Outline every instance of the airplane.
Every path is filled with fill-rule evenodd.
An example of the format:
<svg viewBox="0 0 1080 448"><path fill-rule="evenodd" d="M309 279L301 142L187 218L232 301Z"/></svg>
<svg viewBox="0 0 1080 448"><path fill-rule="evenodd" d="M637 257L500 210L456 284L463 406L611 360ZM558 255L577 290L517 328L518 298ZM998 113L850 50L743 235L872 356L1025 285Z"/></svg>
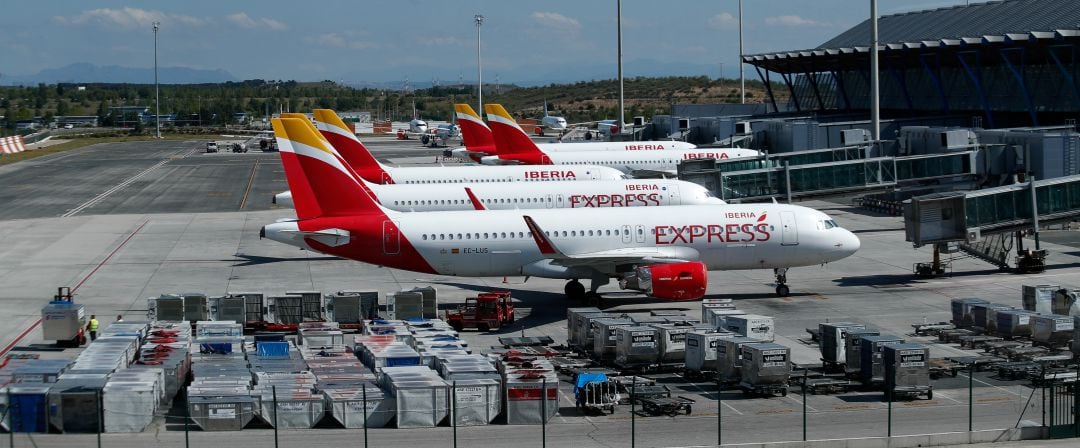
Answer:
<svg viewBox="0 0 1080 448"><path fill-rule="evenodd" d="M436 184L457 183L547 181L560 180L567 181L624 179L623 173L611 168L595 166L551 167L497 167L507 169L491 170L496 167L467 166L411 167L392 167L384 165L377 161L367 149L347 127L334 111L326 109L315 109L316 127L330 144L336 148L347 163L361 178L376 184Z"/></svg>
<svg viewBox="0 0 1080 448"><path fill-rule="evenodd" d="M708 270L775 269L777 295L788 296L787 268L818 265L846 258L859 250L860 240L821 211L789 204L729 204L647 208L498 210L403 213L386 209L368 195L349 169L309 127L297 119L282 118L272 122L285 165L286 179L296 193L297 219L268 224L260 230L260 237L310 250L372 264L421 273L458 276L528 276L568 279L563 291L569 298L600 302L599 288L617 277L621 288L641 291L660 300L695 300L705 296ZM588 292L578 279L590 279Z"/></svg>
<svg viewBox="0 0 1080 448"><path fill-rule="evenodd" d="M361 179L363 185L383 207L397 211L416 212L483 209L528 209L606 207L642 207L675 205L720 204L726 203L700 185L684 181L668 179L641 180L561 181L537 183L529 182L516 185L511 189L500 183L486 183L466 184L464 188L449 188L427 184L405 185L381 185L371 184ZM272 203L293 206L291 190L274 196Z"/></svg>
<svg viewBox="0 0 1080 448"><path fill-rule="evenodd" d="M464 141L464 147L451 150L451 156L463 158L467 157L481 163L482 157L497 154L496 142L492 130L468 104L455 104L455 111ZM635 142L587 142L565 143L532 143L544 153L555 152L606 151L650 151L691 150L697 148L695 144L679 141L661 141Z"/></svg>
<svg viewBox="0 0 1080 448"><path fill-rule="evenodd" d="M738 148L719 148L680 150L674 150L664 147L664 142L619 142L629 150L619 152L613 151L564 151L554 152L541 149L531 139L516 123L501 105L488 103L485 107L499 154L480 158L482 164L493 165L517 164L548 165L599 165L613 167L629 174L656 173L663 175L676 174L678 162L689 159L708 158L723 159L756 156L761 154L755 150ZM591 143L563 145L570 148Z"/></svg>

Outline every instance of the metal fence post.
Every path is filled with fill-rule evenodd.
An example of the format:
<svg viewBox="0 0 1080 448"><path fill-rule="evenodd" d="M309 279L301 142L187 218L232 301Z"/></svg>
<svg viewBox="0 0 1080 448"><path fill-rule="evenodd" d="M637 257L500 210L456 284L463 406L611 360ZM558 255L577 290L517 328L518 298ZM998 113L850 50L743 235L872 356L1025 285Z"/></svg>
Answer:
<svg viewBox="0 0 1080 448"><path fill-rule="evenodd" d="M363 428L364 448L368 448L368 419L367 406L368 408L366 393L366 388L367 384L365 382L362 386L363 415L364 417Z"/></svg>
<svg viewBox="0 0 1080 448"><path fill-rule="evenodd" d="M9 388L7 394L7 399L5 413L5 417L9 419L9 423L13 421L13 416L11 412L13 405L11 398L11 393ZM14 429L13 423L9 429L9 448L14 448ZM101 418L99 414L98 425L98 432L100 433Z"/></svg>
<svg viewBox="0 0 1080 448"><path fill-rule="evenodd" d="M807 441L807 407L808 409L807 400L807 391L808 369L804 369L804 373L802 385L802 403L803 412L802 431L802 439L804 442Z"/></svg>
<svg viewBox="0 0 1080 448"><path fill-rule="evenodd" d="M887 424L887 437L891 439L892 429L892 407L894 395L894 388L890 388L886 387L885 392L887 399L888 403Z"/></svg>
<svg viewBox="0 0 1080 448"><path fill-rule="evenodd" d="M969 404L968 408L969 418L968 432L973 432L973 379L975 371L975 362L972 362L970 366L969 373Z"/></svg>
<svg viewBox="0 0 1080 448"><path fill-rule="evenodd" d="M457 437L457 420L456 416L457 412L456 389L456 379L452 383L451 397L452 405L452 412L451 416L453 432L453 446L457 448L458 444Z"/></svg>
<svg viewBox="0 0 1080 448"><path fill-rule="evenodd" d="M631 448L635 448L636 444L636 401L635 397L636 391L636 375L634 375L632 381L632 386L630 395L631 407Z"/></svg>
<svg viewBox="0 0 1080 448"><path fill-rule="evenodd" d="M542 439L542 448L546 448L546 424L547 418L546 414L547 402L548 398L546 377L542 380L541 407Z"/></svg>
<svg viewBox="0 0 1080 448"><path fill-rule="evenodd" d="M274 422L273 426L274 432L274 444L275 448L279 448L278 428L279 424L278 419L278 405L276 391L276 385L273 385L272 388L273 410L273 418Z"/></svg>
<svg viewBox="0 0 1080 448"><path fill-rule="evenodd" d="M718 371L716 380L717 388L717 403L718 407L717 418L717 445L720 446L722 445L722 406L723 408L722 395L723 390L721 383L720 374Z"/></svg>
<svg viewBox="0 0 1080 448"><path fill-rule="evenodd" d="M184 427L185 437L185 446L186 448L190 447L189 438L189 433L190 411L190 401L186 402L184 407L185 411ZM186 397L185 401L189 400Z"/></svg>
<svg viewBox="0 0 1080 448"><path fill-rule="evenodd" d="M102 444L101 435L103 431L102 425L103 423L103 405L102 390L97 388L96 395L96 402L98 414L97 428L98 428L96 437L97 447L101 448Z"/></svg>
<svg viewBox="0 0 1080 448"><path fill-rule="evenodd" d="M1042 387L1040 387L1041 393L1041 408L1042 426L1045 427L1047 426L1046 413L1047 413L1046 406L1046 391L1045 380L1046 376L1045 372L1046 368L1045 364L1043 362L1041 372L1041 377L1044 382Z"/></svg>

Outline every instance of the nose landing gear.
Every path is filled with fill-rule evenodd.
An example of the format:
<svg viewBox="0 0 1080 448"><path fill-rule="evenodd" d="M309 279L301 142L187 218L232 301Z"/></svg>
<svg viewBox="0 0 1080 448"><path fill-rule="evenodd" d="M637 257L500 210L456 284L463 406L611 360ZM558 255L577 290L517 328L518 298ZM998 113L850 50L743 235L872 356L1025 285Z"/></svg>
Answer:
<svg viewBox="0 0 1080 448"><path fill-rule="evenodd" d="M790 294L790 288L786 284L786 276L787 268L779 268L774 270L777 285L775 291L778 297L788 297Z"/></svg>
<svg viewBox="0 0 1080 448"><path fill-rule="evenodd" d="M577 279L573 279L566 284L564 288L564 292L568 300L579 301L584 301L587 305L599 307L602 303L601 295L597 292L600 287L610 282L610 279L606 276L598 275L591 279L590 289L586 291L582 283Z"/></svg>

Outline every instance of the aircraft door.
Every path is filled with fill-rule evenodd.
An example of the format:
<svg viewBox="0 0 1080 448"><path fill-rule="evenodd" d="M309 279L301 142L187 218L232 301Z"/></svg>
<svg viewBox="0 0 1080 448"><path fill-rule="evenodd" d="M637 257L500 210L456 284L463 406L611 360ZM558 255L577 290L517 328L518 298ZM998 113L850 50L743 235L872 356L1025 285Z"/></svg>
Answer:
<svg viewBox="0 0 1080 448"><path fill-rule="evenodd" d="M788 246L797 245L799 244L798 239L798 231L794 212L788 211L781 212L782 236L782 245Z"/></svg>
<svg viewBox="0 0 1080 448"><path fill-rule="evenodd" d="M394 222L386 219L383 223L383 239L382 239L384 254L389 255L396 255L400 253L400 231Z"/></svg>
<svg viewBox="0 0 1080 448"><path fill-rule="evenodd" d="M662 201L662 205L681 205L681 201L679 189L677 185L669 185L671 186L663 187L665 189Z"/></svg>
<svg viewBox="0 0 1080 448"><path fill-rule="evenodd" d="M635 235L635 239L637 243L645 243L645 227L642 225L636 225L634 231Z"/></svg>
<svg viewBox="0 0 1080 448"><path fill-rule="evenodd" d="M632 243L631 226L627 225L622 225L622 242L627 244Z"/></svg>
<svg viewBox="0 0 1080 448"><path fill-rule="evenodd" d="M554 206L553 195L547 193L546 198L546 208L553 208Z"/></svg>

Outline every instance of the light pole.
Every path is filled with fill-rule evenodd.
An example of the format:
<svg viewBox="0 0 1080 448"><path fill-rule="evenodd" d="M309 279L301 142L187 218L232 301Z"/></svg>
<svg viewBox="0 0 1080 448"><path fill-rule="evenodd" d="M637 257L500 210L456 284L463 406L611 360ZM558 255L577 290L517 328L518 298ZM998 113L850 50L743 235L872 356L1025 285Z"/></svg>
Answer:
<svg viewBox="0 0 1080 448"><path fill-rule="evenodd" d="M483 113L482 90L482 65L481 58L480 29L485 17L477 13L474 17L475 24L477 29L477 53L478 75L478 112L482 114Z"/></svg>
<svg viewBox="0 0 1080 448"><path fill-rule="evenodd" d="M621 134L625 125L624 89L623 68L622 64L623 60L621 21L622 1L617 0L617 44L619 95L618 129Z"/></svg>
<svg viewBox="0 0 1080 448"><path fill-rule="evenodd" d="M879 92L879 72L878 49L878 39L877 0L871 0L870 4L871 12L870 74L871 90L871 127L872 141L877 142L880 138L880 115Z"/></svg>
<svg viewBox="0 0 1080 448"><path fill-rule="evenodd" d="M154 20L153 24L154 40L154 65L155 87L155 110L156 132L156 138L161 138L160 119L160 105L159 96L158 73L157 43L158 33L160 26L160 22Z"/></svg>
<svg viewBox="0 0 1080 448"><path fill-rule="evenodd" d="M740 82L740 104L745 104L745 80L743 62L743 17L742 0L738 0L738 12L739 18L738 22L739 30L739 59L738 63Z"/></svg>

